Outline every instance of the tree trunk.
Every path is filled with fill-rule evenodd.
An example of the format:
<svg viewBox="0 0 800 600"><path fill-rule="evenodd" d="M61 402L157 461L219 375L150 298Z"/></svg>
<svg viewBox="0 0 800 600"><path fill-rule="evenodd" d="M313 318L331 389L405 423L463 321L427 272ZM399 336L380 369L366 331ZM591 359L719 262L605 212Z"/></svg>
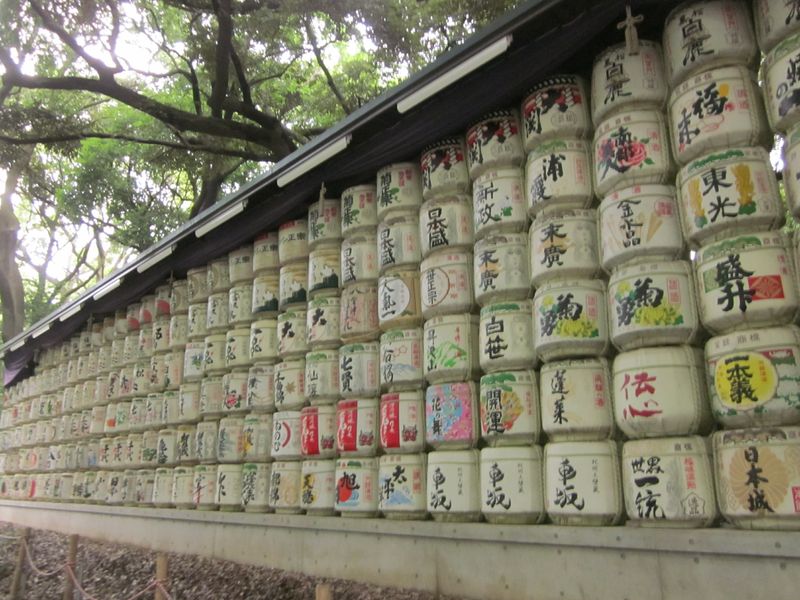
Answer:
<svg viewBox="0 0 800 600"><path fill-rule="evenodd" d="M16 189L18 182L32 155L33 146L29 146L7 172L5 188L0 199L0 301L3 319L2 336L6 342L24 329L24 290L19 267L16 261L16 253L18 242L19 221L15 216L11 199Z"/></svg>

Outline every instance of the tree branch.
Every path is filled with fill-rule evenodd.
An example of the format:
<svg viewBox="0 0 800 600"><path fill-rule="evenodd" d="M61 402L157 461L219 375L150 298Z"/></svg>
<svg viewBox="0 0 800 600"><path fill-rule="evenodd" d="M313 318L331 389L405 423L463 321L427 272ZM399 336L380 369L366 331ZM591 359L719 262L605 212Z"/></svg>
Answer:
<svg viewBox="0 0 800 600"><path fill-rule="evenodd" d="M222 118L222 104L227 94L228 89L229 69L232 45L233 25L230 0L212 0L218 23L217 41L215 52L215 73L209 104L213 117Z"/></svg>
<svg viewBox="0 0 800 600"><path fill-rule="evenodd" d="M313 29L309 20L306 20L305 27L307 35L317 62L324 74L329 87L346 114L350 114L352 110L348 103L339 89L331 73L327 67L323 59L322 52L319 46Z"/></svg>
<svg viewBox="0 0 800 600"><path fill-rule="evenodd" d="M163 140L141 138L120 134L114 134L98 132L78 132L70 133L16 138L0 133L0 142L18 145L53 144L86 139L110 139L177 149L204 152L223 156L227 156L262 162L275 160L270 156L236 149L227 149L216 146L205 145L196 140L187 139L185 144Z"/></svg>

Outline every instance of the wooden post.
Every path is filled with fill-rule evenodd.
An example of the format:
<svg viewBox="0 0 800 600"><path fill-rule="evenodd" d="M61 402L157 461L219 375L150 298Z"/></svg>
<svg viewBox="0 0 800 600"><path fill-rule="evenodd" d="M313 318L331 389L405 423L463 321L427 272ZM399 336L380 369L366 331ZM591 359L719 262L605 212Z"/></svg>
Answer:
<svg viewBox="0 0 800 600"><path fill-rule="evenodd" d="M23 585L23 581L25 554L25 544L29 539L31 528L24 528L20 537L17 559L12 579L10 594L10 600L21 600L21 594Z"/></svg>
<svg viewBox="0 0 800 600"><path fill-rule="evenodd" d="M333 596L332 587L329 583L317 583L315 591L315 600L333 600Z"/></svg>
<svg viewBox="0 0 800 600"><path fill-rule="evenodd" d="M76 562L78 543L78 535L73 534L69 536L67 558L67 565L71 568L74 574L76 568ZM63 600L73 600L74 592L74 583L68 572L65 569L64 576L64 583Z"/></svg>
<svg viewBox="0 0 800 600"><path fill-rule="evenodd" d="M166 588L168 573L168 565L166 553L160 552L156 556L156 573L155 577L158 582ZM164 594L157 587L155 594L155 600L167 600Z"/></svg>

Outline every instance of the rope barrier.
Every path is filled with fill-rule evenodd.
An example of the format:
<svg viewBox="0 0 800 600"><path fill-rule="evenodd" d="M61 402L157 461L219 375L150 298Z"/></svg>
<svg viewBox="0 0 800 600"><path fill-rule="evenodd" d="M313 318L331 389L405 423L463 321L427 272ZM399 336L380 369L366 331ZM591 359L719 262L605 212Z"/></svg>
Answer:
<svg viewBox="0 0 800 600"><path fill-rule="evenodd" d="M81 584L74 571L74 564L67 562L52 571L48 572L38 567L34 564L30 548L26 540L20 537L1 536L6 539L17 539L21 541L27 562L32 571L39 577L44 578L48 578L56 575L63 570L72 581L82 597L88 600L100 600L100 599L88 593ZM129 597L125 600L135 600L154 590L160 591L166 600L174 600L166 588L163 582L154 578L149 582L145 588Z"/></svg>

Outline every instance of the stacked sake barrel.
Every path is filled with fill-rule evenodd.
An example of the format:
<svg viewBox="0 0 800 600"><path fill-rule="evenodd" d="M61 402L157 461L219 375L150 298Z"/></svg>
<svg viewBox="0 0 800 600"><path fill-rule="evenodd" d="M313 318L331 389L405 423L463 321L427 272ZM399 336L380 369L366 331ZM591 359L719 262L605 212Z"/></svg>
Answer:
<svg viewBox="0 0 800 600"><path fill-rule="evenodd" d="M709 449L705 437L712 424L704 378L702 350L697 347L706 338L699 321L694 277L680 229L675 189L671 185L675 171L663 112L668 94L661 46L656 42L640 41L638 49L626 43L608 50L596 59L593 75L593 117L596 127L594 144L596 189L601 198L599 229L602 267L609 273L608 310L611 342L620 353L613 359L614 421L627 440L622 447L621 469L625 508L631 522L639 525L703 527L713 522L717 514Z"/></svg>
<svg viewBox="0 0 800 600"><path fill-rule="evenodd" d="M796 164L790 130L797 121L796 94L797 26L794 22L795 5L782 2L756 1L754 7L757 25L757 39L745 4L719 1L680 6L668 17L663 38L673 90L670 107L673 148L677 162L682 165L677 181L684 234L697 253L695 262L701 320L712 335L705 348L708 387L714 417L723 430L712 436L719 507L723 516L737 526L765 528L799 527L792 519L797 507L795 467L800 419L797 360L799 347L797 275L788 237L780 231L785 214L767 152L774 134L787 135L785 185L791 200L796 183L792 174ZM755 41L766 55L762 69L763 90L758 90L755 68L760 53Z"/></svg>
<svg viewBox="0 0 800 600"><path fill-rule="evenodd" d="M527 234L529 219L525 205L522 128L516 110L504 110L490 114L471 126L466 135L469 174L472 182L474 245L473 290L480 312L478 323L478 366L483 373L479 383L479 432L482 449L479 454L478 503L481 514L490 522L510 522L531 523L540 521L544 515L542 495L542 448L535 445L540 435L540 427L533 353Z"/></svg>
<svg viewBox="0 0 800 600"><path fill-rule="evenodd" d="M298 444L303 463L283 461L273 477L272 495L276 510L299 512L299 508L311 514L332 514L335 490L334 477L335 472L336 406L339 390L339 336L342 230L340 200L326 198L321 194L319 200L310 207L308 215L308 236L310 249L309 268L309 289L310 299L306 313L298 316L295 333L300 337L296 346L298 352L305 348L304 394L309 405L301 409ZM284 340L279 343L279 350L292 347L291 341L286 339L285 330L279 323L279 331ZM285 435L276 428L276 439Z"/></svg>
<svg viewBox="0 0 800 600"><path fill-rule="evenodd" d="M529 93L522 105L525 129L527 209L533 220L529 233L530 281L534 291L532 306L533 338L537 361L543 361L539 374L539 398L542 428L548 439L544 454L544 504L550 520L559 524L614 524L621 516L617 446L609 440L615 433L611 414L609 365L605 357L609 351L605 280L601 278L597 238L597 212L592 208L595 195L589 139L592 133L586 84L579 76L559 74L540 83Z"/></svg>

